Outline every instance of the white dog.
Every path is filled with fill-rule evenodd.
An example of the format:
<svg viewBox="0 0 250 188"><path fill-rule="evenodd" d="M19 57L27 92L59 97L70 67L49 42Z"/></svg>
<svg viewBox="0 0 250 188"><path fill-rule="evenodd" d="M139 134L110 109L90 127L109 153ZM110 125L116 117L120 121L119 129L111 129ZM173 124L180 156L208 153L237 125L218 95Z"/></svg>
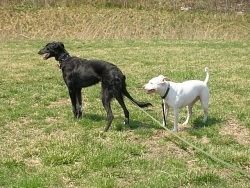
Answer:
<svg viewBox="0 0 250 188"><path fill-rule="evenodd" d="M179 109L185 106L187 106L188 111L186 120L183 125L187 124L192 113L192 108L195 103L199 100L201 101L201 104L204 111L204 117L203 122L205 123L207 120L208 111L209 95L209 90L207 85L209 78L209 71L207 67L205 69L206 74L206 78L204 81L196 80L192 80L186 81L182 83L176 83L172 82L167 78L161 75L152 79L146 84L142 87L146 90L147 94L158 93L162 97L164 106L164 116L163 125L167 124L166 123L169 107L173 108L174 112L174 127L173 131L176 132L178 131L178 123Z"/></svg>

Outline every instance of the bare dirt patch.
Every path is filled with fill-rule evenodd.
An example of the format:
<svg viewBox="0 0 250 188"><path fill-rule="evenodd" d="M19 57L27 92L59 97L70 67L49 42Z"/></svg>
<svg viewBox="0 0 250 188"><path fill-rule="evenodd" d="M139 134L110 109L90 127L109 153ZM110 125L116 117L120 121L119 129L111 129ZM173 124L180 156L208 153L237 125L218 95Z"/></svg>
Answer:
<svg viewBox="0 0 250 188"><path fill-rule="evenodd" d="M50 102L52 103L48 106L48 108L52 108L59 107L70 104L70 102L71 104L70 99L61 99L59 100L54 102Z"/></svg>
<svg viewBox="0 0 250 188"><path fill-rule="evenodd" d="M41 163L41 159L37 157L33 157L33 158L26 159L25 162L27 166L34 167L42 165Z"/></svg>
<svg viewBox="0 0 250 188"><path fill-rule="evenodd" d="M176 143L173 141L168 141L164 140L171 137L170 133L165 130L154 130L153 136L149 139L144 141L143 144L148 147L148 150L146 154L145 152L145 157L149 159L160 158L170 158L168 157L181 158L186 157L190 154L188 150L185 150L178 146L178 143Z"/></svg>
<svg viewBox="0 0 250 188"><path fill-rule="evenodd" d="M250 144L250 138L249 131L246 127L240 126L237 120L232 119L228 121L228 125L225 126L221 128L220 133L222 135L228 135L234 137L240 144L244 144L245 145Z"/></svg>
<svg viewBox="0 0 250 188"><path fill-rule="evenodd" d="M46 117L45 121L48 123L54 124L57 123L62 123L63 121L63 119L59 117L54 117L56 118L50 117Z"/></svg>

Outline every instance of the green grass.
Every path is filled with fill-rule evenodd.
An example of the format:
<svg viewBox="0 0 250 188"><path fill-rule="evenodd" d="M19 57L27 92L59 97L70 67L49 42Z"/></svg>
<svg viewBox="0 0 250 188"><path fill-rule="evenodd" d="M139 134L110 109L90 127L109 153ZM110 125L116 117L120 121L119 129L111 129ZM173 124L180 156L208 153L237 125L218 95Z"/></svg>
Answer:
<svg viewBox="0 0 250 188"><path fill-rule="evenodd" d="M136 187L250 187L249 180L236 171L210 159L172 136L126 99L126 103L130 112L131 122L131 128L123 125L123 113L117 102L113 101L112 106L115 117L108 133L102 133L106 120L106 114L100 99L100 84L83 90L83 105L84 113L83 118L77 121L73 120L68 93L54 59L45 61L36 53L48 42L44 40L13 40L0 42L1 50L0 91L0 187ZM167 76L177 83L189 79L205 79L204 66L209 67L211 73L209 84L211 94L209 112L209 118L207 124L202 123L203 116L200 104L195 105L190 123L186 126L179 126L178 135L215 156L249 172L250 164L250 133L249 115L250 110L249 79L249 42L239 41L231 42L227 41L183 40L63 40L70 54L89 59L93 58L106 60L114 63L119 66L127 78L128 90L135 99L142 101L150 101L154 106L147 112L161 122L161 101L159 96L146 94L141 88L148 80L160 74ZM171 109L167 125L168 129L173 129L173 112ZM180 111L180 124L184 121L186 114L186 109Z"/></svg>

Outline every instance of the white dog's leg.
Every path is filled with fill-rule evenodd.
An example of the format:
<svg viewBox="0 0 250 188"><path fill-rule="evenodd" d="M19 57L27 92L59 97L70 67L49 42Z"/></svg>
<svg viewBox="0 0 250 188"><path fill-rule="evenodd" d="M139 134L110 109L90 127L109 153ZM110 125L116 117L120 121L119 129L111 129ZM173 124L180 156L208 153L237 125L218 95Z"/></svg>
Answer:
<svg viewBox="0 0 250 188"><path fill-rule="evenodd" d="M201 99L201 104L204 111L204 115L203 122L204 124L207 120L208 114L208 108L209 104L208 106L209 100L209 93L208 92L204 94Z"/></svg>
<svg viewBox="0 0 250 188"><path fill-rule="evenodd" d="M187 106L187 116L186 121L181 125L187 125L192 114L192 109L194 105L200 98L201 97L197 97L193 100L195 101L191 101L193 102L191 103Z"/></svg>
<svg viewBox="0 0 250 188"><path fill-rule="evenodd" d="M169 107L165 102L164 105L164 109L165 123L164 120L164 116L163 119L163 126L165 126L167 122L167 118L169 109Z"/></svg>
<svg viewBox="0 0 250 188"><path fill-rule="evenodd" d="M187 117L185 121L182 125L187 125L192 114L192 107L188 106L187 107Z"/></svg>
<svg viewBox="0 0 250 188"><path fill-rule="evenodd" d="M173 132L177 132L178 130L178 124L179 114L179 110L180 109L176 108L174 110L174 127Z"/></svg>
<svg viewBox="0 0 250 188"><path fill-rule="evenodd" d="M203 122L204 124L207 120L208 114L208 109L207 108L203 108L204 110L204 115Z"/></svg>

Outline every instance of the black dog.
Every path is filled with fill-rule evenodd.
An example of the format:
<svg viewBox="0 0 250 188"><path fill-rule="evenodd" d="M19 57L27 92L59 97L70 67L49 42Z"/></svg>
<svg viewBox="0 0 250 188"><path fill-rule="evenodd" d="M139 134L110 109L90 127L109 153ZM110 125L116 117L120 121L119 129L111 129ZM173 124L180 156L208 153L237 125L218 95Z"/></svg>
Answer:
<svg viewBox="0 0 250 188"><path fill-rule="evenodd" d="M151 105L150 103L140 102L133 99L128 92L126 88L125 77L121 71L116 65L100 60L88 60L76 57L71 57L64 47L64 44L60 42L53 42L48 44L37 53L41 55L46 54L44 60L54 57L59 62L59 66L62 71L64 81L68 88L69 93L71 101L74 118L80 118L82 115L82 102L81 89L85 87L91 86L101 81L102 89L102 102L105 109L107 113L107 123L104 131L108 130L111 124L114 117L111 108L110 103L112 98L116 98L119 103L124 111L125 119L124 123L129 124L129 112L126 107L123 99L123 95L129 98L129 99L140 107L146 107Z"/></svg>

